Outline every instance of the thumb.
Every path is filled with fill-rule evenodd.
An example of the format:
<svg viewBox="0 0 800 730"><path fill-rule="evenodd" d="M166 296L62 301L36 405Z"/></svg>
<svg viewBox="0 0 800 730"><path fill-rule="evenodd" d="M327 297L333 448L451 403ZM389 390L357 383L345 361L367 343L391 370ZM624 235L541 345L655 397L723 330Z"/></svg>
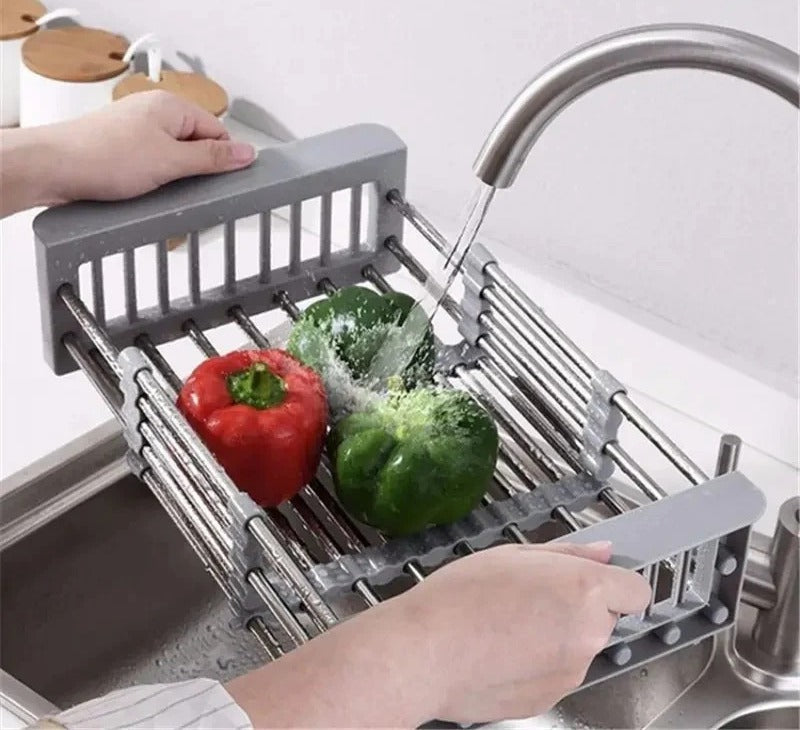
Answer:
<svg viewBox="0 0 800 730"><path fill-rule="evenodd" d="M251 164L255 158L255 150L250 144L220 139L203 139L190 141L176 141L170 167L168 171L170 179L174 179L196 175L220 173L244 168Z"/></svg>
<svg viewBox="0 0 800 730"><path fill-rule="evenodd" d="M608 563L610 559L612 550L612 544L606 541L585 544L559 543L542 543L534 545L526 545L525 548L531 548L547 552L570 555L576 557L594 561L600 563Z"/></svg>

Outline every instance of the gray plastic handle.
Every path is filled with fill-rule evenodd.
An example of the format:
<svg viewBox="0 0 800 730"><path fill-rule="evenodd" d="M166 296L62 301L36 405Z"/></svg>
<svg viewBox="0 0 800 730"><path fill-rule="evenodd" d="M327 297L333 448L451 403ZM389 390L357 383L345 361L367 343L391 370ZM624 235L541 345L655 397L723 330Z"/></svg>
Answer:
<svg viewBox="0 0 800 730"><path fill-rule="evenodd" d="M274 292L284 289L297 301L316 295L315 283L322 275L333 276L344 285L362 280L361 271L368 262L384 273L395 271L400 265L381 245L388 237L402 238L402 214L384 198L390 189L405 190L406 146L390 129L365 123L264 150L251 167L234 173L181 180L140 198L121 203L78 203L45 211L34 220L42 322L46 358L58 375L77 368L60 343L65 333L75 330L74 321L56 293L66 283L79 295L78 268L91 261L93 281L102 287L102 258L122 252L126 253L126 300L134 303L125 316L105 323L102 310L93 312L119 348L131 344L137 335L146 332L157 345L183 335L181 327L188 315L203 329L226 323L229 308L236 303L252 314L274 307ZM262 269L258 275L241 280L235 279L233 224L225 227L226 284L176 301L169 298L166 239L207 229L261 213ZM348 251L299 260L301 202L321 197L322 227L330 226L330 195L341 190L355 190L359 197L350 214L360 219L360 194L363 186L373 185L372 214L363 240L352 241ZM135 310L135 277L132 254L136 248L155 243L160 245L157 270L160 303L149 310ZM298 256L288 267L272 270L269 260L269 212L292 205L292 234ZM199 259L190 255L190 274L199 282Z"/></svg>

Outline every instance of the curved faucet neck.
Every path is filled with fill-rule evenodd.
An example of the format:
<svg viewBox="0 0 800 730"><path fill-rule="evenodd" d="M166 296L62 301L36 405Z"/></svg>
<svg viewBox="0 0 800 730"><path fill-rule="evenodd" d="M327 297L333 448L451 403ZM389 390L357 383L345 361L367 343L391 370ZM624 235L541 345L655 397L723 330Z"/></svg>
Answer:
<svg viewBox="0 0 800 730"><path fill-rule="evenodd" d="M505 111L486 140L473 168L477 176L486 184L502 188L510 187L534 144L548 124L570 103L588 91L613 79L642 71L665 68L694 68L715 71L745 79L772 91L796 106L800 105L798 86L799 55L784 47L757 36L730 29L703 25L685 24L681 25L656 25L630 29L600 38L571 52L547 68L528 84Z"/></svg>

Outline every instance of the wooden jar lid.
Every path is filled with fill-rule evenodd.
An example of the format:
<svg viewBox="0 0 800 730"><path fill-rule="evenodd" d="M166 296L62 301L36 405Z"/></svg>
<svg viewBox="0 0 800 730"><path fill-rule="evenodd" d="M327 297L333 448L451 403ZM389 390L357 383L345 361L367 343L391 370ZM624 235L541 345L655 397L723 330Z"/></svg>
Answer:
<svg viewBox="0 0 800 730"><path fill-rule="evenodd" d="M190 101L200 106L215 116L221 116L228 108L228 97L224 89L214 81L200 74L167 70L161 72L161 78L160 82L154 82L144 73L133 74L121 80L115 87L113 93L113 98L117 100L134 93L157 89L165 90Z"/></svg>
<svg viewBox="0 0 800 730"><path fill-rule="evenodd" d="M46 13L46 8L37 0L0 0L0 40L9 40L21 38L34 33L37 29L36 21Z"/></svg>
<svg viewBox="0 0 800 730"><path fill-rule="evenodd" d="M112 78L124 72L129 66L121 61L129 45L125 38L100 29L81 27L67 27L55 29L44 29L24 42L22 49L23 62L29 69L42 76L57 80L71 82L94 82Z"/></svg>

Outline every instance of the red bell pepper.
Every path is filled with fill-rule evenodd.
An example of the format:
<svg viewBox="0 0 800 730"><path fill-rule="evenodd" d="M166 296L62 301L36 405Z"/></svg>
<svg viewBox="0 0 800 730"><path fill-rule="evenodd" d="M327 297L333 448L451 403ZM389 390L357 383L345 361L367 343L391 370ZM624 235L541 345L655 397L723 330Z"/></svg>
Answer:
<svg viewBox="0 0 800 730"><path fill-rule="evenodd" d="M295 495L313 476L319 463L326 432L328 409L324 387L318 375L282 350L271 349L256 351L240 351L207 360L197 367L185 383L178 397L177 406L237 486L262 506L275 506Z"/></svg>

